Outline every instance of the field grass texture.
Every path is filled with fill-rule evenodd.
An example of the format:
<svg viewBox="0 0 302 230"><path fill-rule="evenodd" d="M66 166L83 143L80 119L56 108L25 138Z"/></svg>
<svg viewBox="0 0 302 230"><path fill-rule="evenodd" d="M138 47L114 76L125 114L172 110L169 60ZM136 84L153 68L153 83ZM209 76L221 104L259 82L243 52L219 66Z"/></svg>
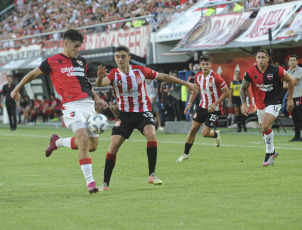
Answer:
<svg viewBox="0 0 302 230"><path fill-rule="evenodd" d="M265 151L265 145L258 130L250 130L246 133L237 134L235 130L221 129L222 146L216 149L213 138L204 138L199 132L190 153L190 159L180 163L174 162L183 153L186 134L166 134L157 131L158 151L157 174L164 184L160 186L147 184L148 169L145 138L137 131L123 144L119 151L109 190L90 195L80 168L76 151L65 148L58 148L49 159L43 154L53 132L62 137L70 137L73 133L68 129L37 126L20 126L16 132L10 132L8 126L0 125L0 229L150 229L275 229L302 229L302 177L301 173L302 159L302 142L287 142L295 135L291 129L286 132L274 130L275 135L274 139L275 147L279 154L273 167L262 167ZM110 142L111 129L101 135L97 151L92 153L93 173L98 186L102 184L105 158Z"/></svg>

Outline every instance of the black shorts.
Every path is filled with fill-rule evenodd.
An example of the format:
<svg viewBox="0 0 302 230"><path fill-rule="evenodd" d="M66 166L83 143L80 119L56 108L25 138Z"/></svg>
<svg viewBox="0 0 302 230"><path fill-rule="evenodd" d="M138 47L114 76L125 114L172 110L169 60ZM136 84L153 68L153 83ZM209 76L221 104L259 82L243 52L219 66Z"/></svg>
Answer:
<svg viewBox="0 0 302 230"><path fill-rule="evenodd" d="M233 107L240 107L241 105L241 101L240 96L234 96L233 95L232 100Z"/></svg>
<svg viewBox="0 0 302 230"><path fill-rule="evenodd" d="M211 128L213 128L219 118L221 114L221 111L215 111L211 113L209 113L207 109L202 108L199 106L198 106L196 111L193 116L193 120L199 123L204 123L205 121L205 125L206 125Z"/></svg>
<svg viewBox="0 0 302 230"><path fill-rule="evenodd" d="M112 130L112 135L120 135L127 139L131 136L132 133L135 128L139 130L142 134L145 126L150 124L155 126L156 128L155 120L154 120L152 112L124 112L120 111L118 115L117 119Z"/></svg>

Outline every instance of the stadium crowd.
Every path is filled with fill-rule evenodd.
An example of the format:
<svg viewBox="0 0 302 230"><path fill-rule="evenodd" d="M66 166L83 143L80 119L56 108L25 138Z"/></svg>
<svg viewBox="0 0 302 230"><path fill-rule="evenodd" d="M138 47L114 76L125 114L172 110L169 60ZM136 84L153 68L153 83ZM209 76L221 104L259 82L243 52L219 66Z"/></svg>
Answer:
<svg viewBox="0 0 302 230"><path fill-rule="evenodd" d="M197 0L168 0L170 1L156 0L141 1L135 0L82 0L78 1L68 0L59 0L33 0L26 3L22 9L17 9L0 22L0 34L1 40L16 38L31 35L62 30L72 27L79 27L109 22L142 16L153 14L156 18L148 18L145 20L135 20L124 23L118 23L110 25L87 29L81 32L87 33L100 32L114 30L122 28L137 27L148 24L153 25L154 30L156 30L178 17L188 8L194 4ZM45 40L57 40L61 38L61 34L57 33L42 38ZM22 45L23 40L18 44L14 44L14 42L5 43L3 48L13 47L14 45Z"/></svg>
<svg viewBox="0 0 302 230"><path fill-rule="evenodd" d="M137 27L148 24L152 26L154 31L158 30L181 15L190 7L195 4L197 0L108 0L81 0L77 1L71 0L31 0L18 8L6 16L0 23L0 40L5 40L43 33L58 31L73 27L78 27L87 26L148 15L154 15L154 18L134 20L122 23L117 23L109 25L86 29L82 31L84 34L90 33L108 31L114 30L122 28ZM244 8L258 8L259 6L276 4L276 0L246 0L232 5L230 10L238 12L244 10ZM26 44L29 40L19 40L2 43L2 48L9 48ZM61 39L62 34L55 33L47 36L43 36L40 40L36 40L36 42L47 40L57 40ZM219 3L228 2L228 0L212 0L211 3ZM216 10L208 8L207 16L214 14ZM288 0L277 0L279 4Z"/></svg>

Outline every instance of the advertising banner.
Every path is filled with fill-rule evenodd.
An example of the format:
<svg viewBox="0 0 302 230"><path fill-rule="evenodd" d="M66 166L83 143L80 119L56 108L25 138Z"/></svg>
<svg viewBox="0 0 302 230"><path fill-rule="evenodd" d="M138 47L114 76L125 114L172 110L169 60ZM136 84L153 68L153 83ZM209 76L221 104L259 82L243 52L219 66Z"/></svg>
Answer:
<svg viewBox="0 0 302 230"><path fill-rule="evenodd" d="M166 26L160 30L155 34L155 42L163 42L168 41L179 40L183 38L194 26L200 19L202 15L201 9L202 7L203 9L203 15L207 12L208 8L204 8L203 7L210 5L210 4L222 2L222 1L201 0L196 3L177 18L171 22ZM217 6L217 14L221 13L227 6L225 5L221 5L223 6Z"/></svg>
<svg viewBox="0 0 302 230"><path fill-rule="evenodd" d="M95 34L90 34L86 35L86 41L82 49L88 50L100 48L112 47L112 46L116 47L120 45L124 45L129 47L131 53L144 58L147 54L147 50L152 30L151 26L142 26L144 27L139 27L127 29L126 30L122 29L114 31L106 32Z"/></svg>
<svg viewBox="0 0 302 230"><path fill-rule="evenodd" d="M272 28L272 37L275 38L278 34L287 21L292 18L294 14L302 5L302 1L296 1L292 2L262 7L259 11L251 26L239 37L234 41L239 42L244 42L248 43L268 40L268 30Z"/></svg>
<svg viewBox="0 0 302 230"><path fill-rule="evenodd" d="M12 60L25 59L30 58L37 57L41 56L41 44L34 44L36 45L24 46L20 47L22 48L16 49L11 48L9 49L0 51L0 66L5 64Z"/></svg>
<svg viewBox="0 0 302 230"><path fill-rule="evenodd" d="M180 50L188 50L205 47L212 47L223 46L230 42L233 39L240 29L242 25L250 16L252 12L245 12L243 13L235 13L220 15L216 15L209 17L205 17L198 22L194 27L177 45L173 51Z"/></svg>
<svg viewBox="0 0 302 230"><path fill-rule="evenodd" d="M276 39L284 39L289 37L293 37L301 34L302 32L302 10L300 10L292 22L289 26L289 27L280 32L277 36Z"/></svg>

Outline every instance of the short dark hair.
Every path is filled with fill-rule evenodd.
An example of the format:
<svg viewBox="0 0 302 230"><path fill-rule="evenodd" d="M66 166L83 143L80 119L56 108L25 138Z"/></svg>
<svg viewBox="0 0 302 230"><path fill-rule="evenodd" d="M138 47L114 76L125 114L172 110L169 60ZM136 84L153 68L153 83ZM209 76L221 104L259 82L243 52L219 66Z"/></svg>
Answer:
<svg viewBox="0 0 302 230"><path fill-rule="evenodd" d="M294 54L293 54L288 57L290 58L296 58L297 62L298 60L298 56Z"/></svg>
<svg viewBox="0 0 302 230"><path fill-rule="evenodd" d="M70 30L65 31L63 35L63 40L68 39L72 41L72 42L79 41L82 43L83 43L84 38L82 34L82 32L81 34L78 30L72 29L68 29Z"/></svg>
<svg viewBox="0 0 302 230"><path fill-rule="evenodd" d="M261 52L265 53L267 57L268 56L269 57L270 56L268 51L265 49L259 49L256 54L256 55Z"/></svg>
<svg viewBox="0 0 302 230"><path fill-rule="evenodd" d="M128 47L123 45L121 45L117 47L116 48L114 52L125 51L129 56L130 54L130 52Z"/></svg>
<svg viewBox="0 0 302 230"><path fill-rule="evenodd" d="M7 74L7 79L9 77L13 78L13 75L9 74L8 76Z"/></svg>
<svg viewBox="0 0 302 230"><path fill-rule="evenodd" d="M200 56L199 62L203 61L207 62L211 62L211 57L207 55L204 55Z"/></svg>

